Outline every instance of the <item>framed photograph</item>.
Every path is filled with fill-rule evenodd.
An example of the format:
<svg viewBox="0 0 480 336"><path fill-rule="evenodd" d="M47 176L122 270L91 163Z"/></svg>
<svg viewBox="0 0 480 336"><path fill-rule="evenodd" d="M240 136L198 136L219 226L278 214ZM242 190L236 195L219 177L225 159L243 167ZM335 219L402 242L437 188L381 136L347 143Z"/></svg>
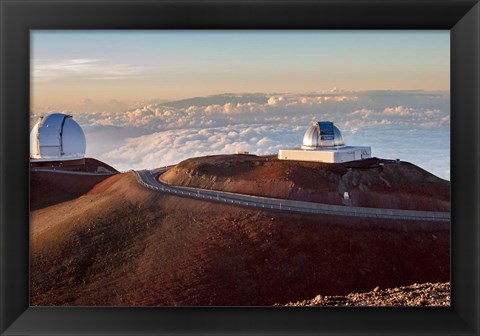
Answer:
<svg viewBox="0 0 480 336"><path fill-rule="evenodd" d="M478 166L480 6L477 1L372 2L284 1L237 2L93 1L38 2L1 1L1 183L1 335L38 334L372 334L479 334L478 323Z"/></svg>

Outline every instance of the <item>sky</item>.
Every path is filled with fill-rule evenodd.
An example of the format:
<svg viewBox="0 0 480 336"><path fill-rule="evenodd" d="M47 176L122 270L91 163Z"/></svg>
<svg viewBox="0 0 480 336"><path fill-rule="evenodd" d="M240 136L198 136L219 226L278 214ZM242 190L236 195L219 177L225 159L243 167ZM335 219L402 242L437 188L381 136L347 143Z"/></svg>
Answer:
<svg viewBox="0 0 480 336"><path fill-rule="evenodd" d="M32 78L33 107L56 106L67 108L73 104L85 101L108 102L112 100L126 102L157 100L169 100L231 92L237 93L254 92L289 92L300 93L321 91L336 87L346 90L410 90L414 89L433 90L449 90L449 31L167 31L75 31L33 30L31 34Z"/></svg>
<svg viewBox="0 0 480 336"><path fill-rule="evenodd" d="M39 116L54 112L68 113L83 127L87 140L87 156L97 158L121 170L154 168L174 164L191 157L215 154L233 154L241 150L261 155L278 153L278 149L300 147L304 132L315 119L333 121L341 130L347 144L372 146L372 156L411 162L444 179L450 179L450 31L93 31L43 31L33 30L31 34L31 122L33 127Z"/></svg>

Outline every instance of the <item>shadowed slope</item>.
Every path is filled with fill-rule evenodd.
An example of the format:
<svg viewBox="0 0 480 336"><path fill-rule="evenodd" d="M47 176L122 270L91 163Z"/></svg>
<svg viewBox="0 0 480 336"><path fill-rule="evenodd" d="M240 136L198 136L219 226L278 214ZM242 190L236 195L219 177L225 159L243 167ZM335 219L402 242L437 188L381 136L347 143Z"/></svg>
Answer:
<svg viewBox="0 0 480 336"><path fill-rule="evenodd" d="M30 209L35 210L74 199L86 193L94 187L95 185L109 177L109 175L83 175L65 174L54 172L45 172L32 170L30 173ZM56 171L60 171L64 170L72 172L95 172L99 170L103 172L119 173L114 168L102 162L92 158L86 158L84 164L76 166L55 167ZM48 163L43 162L39 163L32 163L33 169L40 168L49 168Z"/></svg>
<svg viewBox="0 0 480 336"><path fill-rule="evenodd" d="M31 212L31 305L269 305L280 302L294 302L318 295L336 295L368 291L377 286L384 288L423 282L449 281L449 225L444 223L406 222L295 214L277 211L263 211L164 195L142 187L137 183L132 173L113 176L98 184L89 193L74 200Z"/></svg>

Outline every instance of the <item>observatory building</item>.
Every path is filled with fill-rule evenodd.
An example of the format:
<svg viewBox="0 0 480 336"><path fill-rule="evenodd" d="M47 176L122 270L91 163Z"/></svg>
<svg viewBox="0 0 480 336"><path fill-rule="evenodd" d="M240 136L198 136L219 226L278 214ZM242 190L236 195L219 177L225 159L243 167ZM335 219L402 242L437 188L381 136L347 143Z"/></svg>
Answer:
<svg viewBox="0 0 480 336"><path fill-rule="evenodd" d="M60 165L65 164L81 164L85 159L86 145L86 141L84 133L82 129L77 122L73 120L72 116L60 113L53 113L41 118L33 127L30 134L30 161L39 163L44 162L56 162Z"/></svg>
<svg viewBox="0 0 480 336"><path fill-rule="evenodd" d="M346 146L340 131L332 122L326 121L315 121L306 132L303 139L303 144L301 148L293 149L280 149L278 153L278 158L284 160L295 160L334 163L338 163L365 159L371 157L371 147L363 146Z"/></svg>

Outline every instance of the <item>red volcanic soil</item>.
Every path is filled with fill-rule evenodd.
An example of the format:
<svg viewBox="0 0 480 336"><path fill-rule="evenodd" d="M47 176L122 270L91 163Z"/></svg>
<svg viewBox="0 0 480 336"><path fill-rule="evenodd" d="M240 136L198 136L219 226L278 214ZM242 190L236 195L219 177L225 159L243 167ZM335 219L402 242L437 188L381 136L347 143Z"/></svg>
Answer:
<svg viewBox="0 0 480 336"><path fill-rule="evenodd" d="M91 190L95 185L111 176L108 175L80 175L35 171L30 171L30 209L33 210L39 209L77 198ZM96 172L99 168L104 172L107 170L113 173L119 173L114 168L102 162L95 159L87 158L81 168L81 172ZM56 167L57 171L65 170L72 171L72 167L66 166L64 169Z"/></svg>
<svg viewBox="0 0 480 336"><path fill-rule="evenodd" d="M234 192L260 196L272 197L341 205L344 192L348 190L353 206L399 209L441 211L450 211L450 182L439 178L424 170L408 162L395 163L395 161L374 158L366 160L337 164L282 160L272 157L262 157L251 155L222 155L194 158L185 160L161 175L160 179L168 184Z"/></svg>
<svg viewBox="0 0 480 336"><path fill-rule="evenodd" d="M129 306L158 305L267 305L300 301L319 295L342 295L369 291L376 287L390 288L425 282L446 282L450 280L450 232L448 223L394 221L291 213L271 210L267 211L161 194L141 186L131 172L113 176L98 184L89 192L76 199L31 212L31 305L116 305ZM269 178L274 179L279 173L274 170ZM245 167L245 177L251 169Z"/></svg>
<svg viewBox="0 0 480 336"><path fill-rule="evenodd" d="M95 172L99 171L102 172L109 171L114 173L118 173L118 171L113 167L103 162L93 158L85 158L85 167L87 172Z"/></svg>

